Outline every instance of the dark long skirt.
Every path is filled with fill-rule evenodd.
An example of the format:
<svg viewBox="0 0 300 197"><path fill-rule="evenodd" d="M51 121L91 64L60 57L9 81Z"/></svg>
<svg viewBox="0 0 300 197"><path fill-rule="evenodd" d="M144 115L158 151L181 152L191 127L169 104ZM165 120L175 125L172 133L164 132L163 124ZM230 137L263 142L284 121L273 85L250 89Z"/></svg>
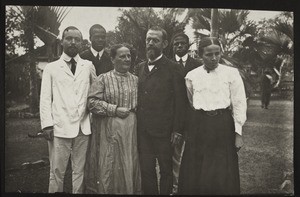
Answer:
<svg viewBox="0 0 300 197"><path fill-rule="evenodd" d="M238 157L235 146L235 133L234 122L230 110L224 110L223 113L215 116L210 116L199 110L195 111L191 110L190 119L188 126L185 150L183 155L179 178L179 186L178 194L216 194L231 195L240 193L240 186L238 160Z"/></svg>

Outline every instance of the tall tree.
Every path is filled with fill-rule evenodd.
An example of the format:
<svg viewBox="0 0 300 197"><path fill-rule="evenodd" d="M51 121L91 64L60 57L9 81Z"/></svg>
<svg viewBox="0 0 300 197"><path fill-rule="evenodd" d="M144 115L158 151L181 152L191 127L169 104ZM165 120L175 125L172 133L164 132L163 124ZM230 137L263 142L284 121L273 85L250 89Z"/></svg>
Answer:
<svg viewBox="0 0 300 197"><path fill-rule="evenodd" d="M59 31L58 29L62 21L68 12L69 8L63 7L39 6L10 6L6 11L10 11L7 17L11 17L15 19L18 23L15 30L10 23L11 19L7 18L6 30L9 32L19 31L21 35L23 45L25 49L29 55L29 60L30 70L29 74L30 78L30 89L29 93L30 103L30 111L34 113L38 111L38 102L39 98L37 88L36 60L35 51L35 38L37 37L44 42L47 48L48 61L53 61L53 44L56 39L58 35ZM12 42L7 44L17 45L10 48L14 49L19 46L17 42Z"/></svg>
<svg viewBox="0 0 300 197"><path fill-rule="evenodd" d="M266 25L261 29L260 40L266 46L260 49L269 56L268 57L265 62L268 67L273 68L278 75L278 79L275 87L279 86L282 76L288 71L293 70L294 44L293 21L293 17L292 13L287 12L283 12L274 19L266 21L261 22Z"/></svg>
<svg viewBox="0 0 300 197"><path fill-rule="evenodd" d="M211 37L218 37L218 30L219 26L218 21L219 23L218 16L219 18L218 9L212 9L211 14L211 22L210 26L211 32Z"/></svg>
<svg viewBox="0 0 300 197"><path fill-rule="evenodd" d="M129 9L121 9L122 15L118 19L119 22L114 35L111 32L111 37L116 39L116 42L126 42L133 45L137 49L138 57L141 59L145 59L145 41L147 30L152 26L156 25L160 26L166 30L168 34L168 41L171 42L171 37L176 31L183 30L185 25L184 23L178 21L178 16L181 15L184 10L183 9L157 8L133 8ZM169 47L165 50L165 54L170 55L170 49Z"/></svg>

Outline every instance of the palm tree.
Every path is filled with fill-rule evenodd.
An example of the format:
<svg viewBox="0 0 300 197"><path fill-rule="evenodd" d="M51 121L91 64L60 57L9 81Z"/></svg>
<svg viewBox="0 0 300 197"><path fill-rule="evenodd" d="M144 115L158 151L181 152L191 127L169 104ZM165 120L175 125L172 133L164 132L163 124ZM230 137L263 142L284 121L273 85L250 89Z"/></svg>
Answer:
<svg viewBox="0 0 300 197"><path fill-rule="evenodd" d="M269 67L273 68L278 75L278 79L275 85L276 88L280 84L283 73L283 69L285 65L293 65L294 47L294 40L293 25L292 20L293 22L293 16L287 12L283 12L271 23L269 27L270 31L260 37L260 41L265 44L265 47L261 49L263 52L268 54L269 58Z"/></svg>
<svg viewBox="0 0 300 197"><path fill-rule="evenodd" d="M11 9L16 9L18 10L16 18L21 22L23 27L26 45L26 50L29 54L30 64L29 62L30 72L29 71L30 79L30 89L29 93L30 103L30 110L33 114L38 111L38 104L39 98L37 88L36 60L34 45L35 47L35 40L36 36L45 43L46 47L47 47L48 61L53 61L53 56L52 47L59 33L59 27L62 21L70 10L70 8L64 7L38 6L17 6Z"/></svg>
<svg viewBox="0 0 300 197"><path fill-rule="evenodd" d="M119 39L118 42L127 42L131 44L137 48L138 57L144 60L145 56L145 43L146 33L148 29L152 26L156 25L160 26L165 29L168 35L169 35L168 39L169 43L173 34L179 30L183 30L185 25L177 20L177 16L183 13L185 9L169 8L158 9L148 8L132 8L127 10L122 10L122 16L118 18L119 22L116 28L116 33L121 36L118 36ZM165 49L165 54L170 57L170 48Z"/></svg>
<svg viewBox="0 0 300 197"><path fill-rule="evenodd" d="M210 27L211 33L211 37L218 37L218 31L219 23L218 25L219 19L218 21L219 17L219 14L218 9L212 9L211 12L211 22Z"/></svg>

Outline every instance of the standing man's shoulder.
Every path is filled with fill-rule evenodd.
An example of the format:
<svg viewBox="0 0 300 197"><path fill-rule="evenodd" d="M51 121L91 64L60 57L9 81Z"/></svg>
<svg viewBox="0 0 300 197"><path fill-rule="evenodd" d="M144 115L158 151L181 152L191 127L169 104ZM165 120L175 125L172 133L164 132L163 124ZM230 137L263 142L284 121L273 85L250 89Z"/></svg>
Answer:
<svg viewBox="0 0 300 197"><path fill-rule="evenodd" d="M200 66L204 63L199 59L195 58L194 58L190 56L187 57L190 58L191 62L192 62L197 65Z"/></svg>
<svg viewBox="0 0 300 197"><path fill-rule="evenodd" d="M80 58L79 57L79 61L77 62L79 62L85 66L89 66L94 64L90 61L86 59Z"/></svg>
<svg viewBox="0 0 300 197"><path fill-rule="evenodd" d="M47 64L46 65L43 71L44 73L44 71L51 72L55 71L57 68L57 67L61 65L62 63L60 59L56 60Z"/></svg>
<svg viewBox="0 0 300 197"><path fill-rule="evenodd" d="M111 58L108 52L104 49L103 53L101 57L101 61L104 65L106 67L105 72L107 72L113 69L114 69L113 64L111 60Z"/></svg>
<svg viewBox="0 0 300 197"><path fill-rule="evenodd" d="M166 57L165 56L165 61L168 68L169 70L170 68L171 72L180 73L182 76L184 72L184 70L181 65L176 62L173 60Z"/></svg>
<svg viewBox="0 0 300 197"><path fill-rule="evenodd" d="M110 57L108 52L104 49L103 53L102 57L103 55L103 58L109 59L111 61Z"/></svg>
<svg viewBox="0 0 300 197"><path fill-rule="evenodd" d="M91 53L90 49L87 49L83 51L79 54L82 59L85 59L90 60L91 58Z"/></svg>

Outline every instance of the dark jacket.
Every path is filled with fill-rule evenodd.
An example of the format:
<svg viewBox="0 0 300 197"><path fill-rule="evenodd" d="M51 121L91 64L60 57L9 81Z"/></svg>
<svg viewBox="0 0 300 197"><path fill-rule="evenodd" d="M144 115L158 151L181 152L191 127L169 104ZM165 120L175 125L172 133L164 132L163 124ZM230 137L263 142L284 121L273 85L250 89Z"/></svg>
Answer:
<svg viewBox="0 0 300 197"><path fill-rule="evenodd" d="M143 62L139 64L137 73L139 77L138 96L138 109L137 113L138 123L138 132L148 132L151 136L162 137L169 137L173 131L174 132L183 133L184 125L185 105L187 104L187 100L185 84L181 69L179 65L164 56L156 62L154 67L150 73L149 71L147 62Z"/></svg>
<svg viewBox="0 0 300 197"><path fill-rule="evenodd" d="M184 69L184 75L185 77L187 73L196 68L202 65L201 61L193 58L189 56L188 57L186 63L183 69ZM174 56L173 60L176 61L175 56Z"/></svg>
<svg viewBox="0 0 300 197"><path fill-rule="evenodd" d="M100 59L100 60L95 57L91 51L91 49L88 49L84 51L80 54L80 56L83 60L84 59L91 61L95 67L97 76L103 73L105 73L113 69L114 69L110 58L106 51L104 51Z"/></svg>

